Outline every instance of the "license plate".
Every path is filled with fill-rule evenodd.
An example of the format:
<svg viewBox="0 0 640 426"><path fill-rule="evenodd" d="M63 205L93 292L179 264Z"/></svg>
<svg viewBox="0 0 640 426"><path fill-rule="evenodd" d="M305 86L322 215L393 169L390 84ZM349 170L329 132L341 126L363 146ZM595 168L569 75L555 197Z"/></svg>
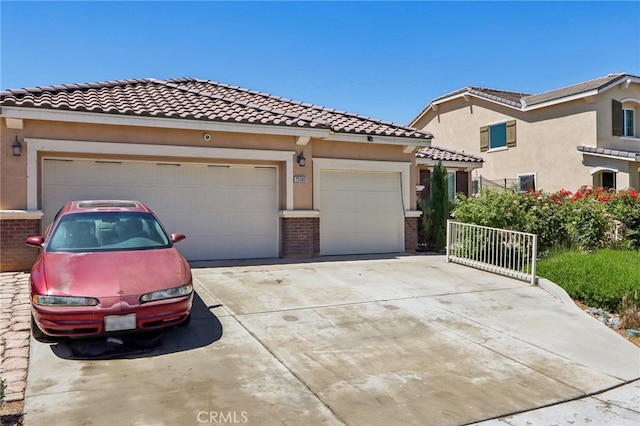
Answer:
<svg viewBox="0 0 640 426"><path fill-rule="evenodd" d="M105 324L105 332L114 331L131 330L136 328L136 314L134 313L124 315L113 315L105 316L104 320Z"/></svg>

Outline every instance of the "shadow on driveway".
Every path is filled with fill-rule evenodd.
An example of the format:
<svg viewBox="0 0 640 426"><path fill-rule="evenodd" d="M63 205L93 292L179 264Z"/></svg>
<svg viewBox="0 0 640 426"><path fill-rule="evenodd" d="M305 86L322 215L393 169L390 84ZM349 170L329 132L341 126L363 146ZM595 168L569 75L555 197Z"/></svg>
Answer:
<svg viewBox="0 0 640 426"><path fill-rule="evenodd" d="M109 337L102 336L84 339L66 339L50 346L52 351L59 358L70 360L105 359L126 359L150 357L191 350L209 345L221 339L224 331L219 319L209 310L217 306L207 306L196 292L194 296L190 323L185 326L175 326L164 330Z"/></svg>

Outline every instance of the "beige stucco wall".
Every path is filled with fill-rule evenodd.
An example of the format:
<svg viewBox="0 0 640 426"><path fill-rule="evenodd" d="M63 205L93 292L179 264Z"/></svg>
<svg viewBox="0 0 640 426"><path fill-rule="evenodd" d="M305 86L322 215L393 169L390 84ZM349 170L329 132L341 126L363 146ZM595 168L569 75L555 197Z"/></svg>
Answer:
<svg viewBox="0 0 640 426"><path fill-rule="evenodd" d="M24 142L23 145L23 155L15 158L12 154L12 144L17 136L22 140L23 131L19 130L7 129L5 125L5 121L1 120L3 125L0 129L0 210L5 210L22 209L26 208L26 157L24 154Z"/></svg>
<svg viewBox="0 0 640 426"><path fill-rule="evenodd" d="M536 173L536 188L551 192L563 189L574 191L582 185L595 183L590 172L593 168L604 164L614 166L621 171L617 175L617 185L619 189L630 187L638 188L640 178L637 169L640 164L606 159L593 159L578 152L576 147L580 145L640 151L640 138L612 137L611 99L633 98L639 100L626 102L623 106L636 105L636 123L640 117L640 84L631 84L627 89L621 84L596 96L523 112L516 109L473 97L466 101L461 97L439 105L437 111L429 110L415 125L434 134L433 145L458 150L481 156L485 161L482 169L474 171L474 177L480 175L491 180L516 179L518 174ZM516 118L517 146L506 150L480 152L480 127Z"/></svg>
<svg viewBox="0 0 640 426"><path fill-rule="evenodd" d="M595 143L595 113L592 106L583 101L570 103L561 107L555 107L555 111L541 110L525 113L472 97L468 102L461 98L439 106L438 111L430 111L427 116L421 119L417 126L434 134L433 145L463 151L467 153L481 156L485 161L483 168L473 172L474 177L480 175L487 179L498 181L506 179L516 179L518 174L536 173L537 188L549 191L554 191L564 188L575 190L581 185L590 182L590 176L581 164L582 155L577 152L576 146L580 144L591 145ZM510 120L516 118L517 146L506 150L480 152L480 127ZM557 167L560 161L563 167Z"/></svg>
<svg viewBox="0 0 640 426"><path fill-rule="evenodd" d="M308 183L294 183L293 188L294 209L299 210L313 209L313 156L347 159L358 159L411 162L415 164L414 154L404 153L402 145L392 145L342 142L316 139L312 139L305 145L296 145L296 137L291 136L171 129L128 126L103 125L55 122L35 120L23 120L23 129L8 129L3 118L0 139L1 168L0 189L0 210L23 210L27 208L27 157L26 152L29 148L25 138L117 143L127 143L182 146L291 151L293 162L293 175L306 176ZM57 153L46 156L53 157L118 158L123 159L207 162L215 161L215 158L184 158L176 159L169 157L149 156L124 157L115 151L112 155L73 154ZM250 160L251 164L275 164L280 166L279 186L280 208L286 209L286 177L283 163ZM19 157L12 156L11 147L16 135L23 144L23 155ZM300 167L294 157L304 150L306 166ZM212 136L210 141L204 141L203 134L208 133ZM242 161L243 160L219 160L225 163ZM415 193L410 203L415 204ZM39 203L41 198L39 188Z"/></svg>
<svg viewBox="0 0 640 426"><path fill-rule="evenodd" d="M598 117L597 122L598 127L597 140L598 147L636 151L640 151L640 125L638 121L640 118L640 83L632 83L627 88L624 82L608 90L598 97L596 104ZM612 111L611 102L612 98L623 102L623 108L635 109L635 119L636 137L632 138L616 136L612 136Z"/></svg>

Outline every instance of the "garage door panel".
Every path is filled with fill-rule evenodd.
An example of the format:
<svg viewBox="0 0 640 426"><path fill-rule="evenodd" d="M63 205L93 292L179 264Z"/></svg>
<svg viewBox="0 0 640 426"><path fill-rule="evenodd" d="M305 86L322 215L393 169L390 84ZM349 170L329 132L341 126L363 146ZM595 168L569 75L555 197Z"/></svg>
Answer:
<svg viewBox="0 0 640 426"><path fill-rule="evenodd" d="M135 162L107 163L85 160L62 161L44 160L43 205L46 223L50 222L59 208L67 201L83 199L136 199L144 202L159 216L168 233L181 232L187 234L187 240L176 245L188 260L205 260L278 256L277 199L277 169L273 167L209 167L205 165L183 164L179 165Z"/></svg>
<svg viewBox="0 0 640 426"><path fill-rule="evenodd" d="M347 192L352 191L357 192L361 191L376 192L385 192L389 191L394 192L398 190L399 186L399 181L394 178L390 180L390 175L400 175L397 173L378 173L364 172L342 171L322 172L322 188L335 188L340 187L342 191Z"/></svg>
<svg viewBox="0 0 640 426"><path fill-rule="evenodd" d="M322 254L346 254L399 252L404 250L404 210L401 196L400 173L359 172L339 171L322 171L320 175L320 230Z"/></svg>

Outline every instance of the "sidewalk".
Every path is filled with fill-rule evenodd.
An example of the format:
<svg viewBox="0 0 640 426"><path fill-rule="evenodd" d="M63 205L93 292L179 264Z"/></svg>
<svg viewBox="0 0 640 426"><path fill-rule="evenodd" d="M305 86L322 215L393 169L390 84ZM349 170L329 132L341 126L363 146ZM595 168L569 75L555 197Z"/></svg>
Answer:
<svg viewBox="0 0 640 426"><path fill-rule="evenodd" d="M30 317L29 294L29 275L25 273L1 273L0 278L0 376L5 381L4 398L4 404L16 403L24 400L29 359L30 341Z"/></svg>

